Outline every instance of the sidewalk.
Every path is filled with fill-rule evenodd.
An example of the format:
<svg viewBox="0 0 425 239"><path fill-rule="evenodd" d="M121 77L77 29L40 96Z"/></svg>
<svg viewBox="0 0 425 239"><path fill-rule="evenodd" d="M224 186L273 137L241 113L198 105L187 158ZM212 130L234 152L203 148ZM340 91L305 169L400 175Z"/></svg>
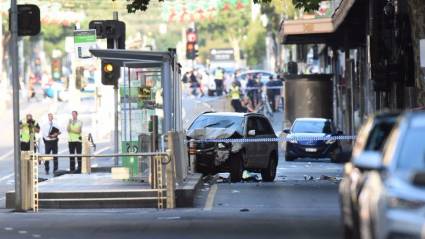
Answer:
<svg viewBox="0 0 425 239"><path fill-rule="evenodd" d="M54 208L59 209L71 208L75 209L84 208L155 208L158 206L157 201L158 192L152 190L147 182L123 180L113 180L111 173L93 173L91 174L68 174L39 183L39 198L40 209ZM191 174L186 179L182 185L177 185L175 193L177 207L193 207L196 190L200 185L202 176L199 174ZM14 208L14 192L8 192L6 195L6 208Z"/></svg>

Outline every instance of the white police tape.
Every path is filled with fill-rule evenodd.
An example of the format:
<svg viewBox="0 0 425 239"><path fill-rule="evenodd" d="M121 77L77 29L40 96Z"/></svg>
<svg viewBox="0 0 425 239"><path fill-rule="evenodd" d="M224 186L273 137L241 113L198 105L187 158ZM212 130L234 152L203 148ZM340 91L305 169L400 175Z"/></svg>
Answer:
<svg viewBox="0 0 425 239"><path fill-rule="evenodd" d="M198 143L240 143L263 142L282 142L307 141L311 142L318 141L334 141L353 140L357 137L353 135L354 136L334 136L314 137L310 137L306 136L300 137L287 137L265 138L239 138L233 139L235 138L229 139L194 139L193 142Z"/></svg>

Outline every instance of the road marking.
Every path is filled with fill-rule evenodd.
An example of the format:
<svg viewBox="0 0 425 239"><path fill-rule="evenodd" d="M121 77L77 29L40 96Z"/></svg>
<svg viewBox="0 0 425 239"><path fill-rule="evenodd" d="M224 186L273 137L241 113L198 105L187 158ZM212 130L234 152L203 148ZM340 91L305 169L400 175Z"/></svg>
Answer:
<svg viewBox="0 0 425 239"><path fill-rule="evenodd" d="M12 173L10 174L5 176L1 178L0 177L0 182L8 179L14 176L14 173Z"/></svg>
<svg viewBox="0 0 425 239"><path fill-rule="evenodd" d="M5 227L4 230L8 231L12 231L14 229L11 227Z"/></svg>
<svg viewBox="0 0 425 239"><path fill-rule="evenodd" d="M19 234L27 234L27 231L23 230L18 231Z"/></svg>
<svg viewBox="0 0 425 239"><path fill-rule="evenodd" d="M216 193L218 188L216 184L212 185L209 193L207 199L204 209L206 211L210 211L212 210L215 197Z"/></svg>
<svg viewBox="0 0 425 239"><path fill-rule="evenodd" d="M109 146L105 147L96 151L94 154L96 155L101 153L111 148L112 147Z"/></svg>
<svg viewBox="0 0 425 239"><path fill-rule="evenodd" d="M5 159L9 157L13 154L13 150L10 151L4 155L0 157L0 161Z"/></svg>
<svg viewBox="0 0 425 239"><path fill-rule="evenodd" d="M41 238L41 235L37 234L36 234L31 235L35 238Z"/></svg>

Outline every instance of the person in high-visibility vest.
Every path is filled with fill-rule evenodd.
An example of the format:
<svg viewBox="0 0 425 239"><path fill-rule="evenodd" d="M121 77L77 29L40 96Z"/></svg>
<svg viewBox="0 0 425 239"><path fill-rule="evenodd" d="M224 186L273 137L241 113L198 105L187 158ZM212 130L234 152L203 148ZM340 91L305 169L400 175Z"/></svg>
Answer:
<svg viewBox="0 0 425 239"><path fill-rule="evenodd" d="M219 67L215 70L214 75L217 95L220 96L223 94L223 89L224 85L223 80L224 82L224 70L220 67Z"/></svg>
<svg viewBox="0 0 425 239"><path fill-rule="evenodd" d="M69 140L68 138L69 153L72 154L81 154L82 152L82 128L83 124L82 121L78 120L78 112L76 111L72 111L72 119L69 120L67 128L68 134ZM78 164L77 171L75 171L75 157L70 157L70 171L72 172L81 173L82 159L81 157L77 157Z"/></svg>
<svg viewBox="0 0 425 239"><path fill-rule="evenodd" d="M235 112L244 112L243 108L241 104L241 93L240 88L237 84L236 82L233 82L231 87L230 88L229 94L231 99L231 104L234 109Z"/></svg>
<svg viewBox="0 0 425 239"><path fill-rule="evenodd" d="M26 116L26 120L24 123L20 122L20 139L21 151L30 151L31 149L31 137L33 141L34 139L35 141L35 134L39 132L40 131L40 127L38 123L34 120L31 114L27 114Z"/></svg>

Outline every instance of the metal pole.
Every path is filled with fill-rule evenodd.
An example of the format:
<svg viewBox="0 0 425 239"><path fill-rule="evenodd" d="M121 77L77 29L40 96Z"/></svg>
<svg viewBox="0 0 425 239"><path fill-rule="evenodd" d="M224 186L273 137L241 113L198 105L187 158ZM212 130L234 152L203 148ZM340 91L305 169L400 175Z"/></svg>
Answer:
<svg viewBox="0 0 425 239"><path fill-rule="evenodd" d="M117 81L114 86L114 153L118 155L119 149L119 126L118 122L119 118L118 106L119 102L118 96L119 90L118 92L119 86ZM113 15L113 20L118 20L118 12L114 10ZM119 162L119 158L115 156L114 161L114 165L118 167ZM118 49L118 41L114 39L114 49Z"/></svg>
<svg viewBox="0 0 425 239"><path fill-rule="evenodd" d="M11 0L10 18L9 20L11 23L11 49L10 49L12 64L12 77L13 99L13 115L14 137L14 160L15 182L15 211L24 211L23 207L21 181L21 164L20 145L19 130L20 132L19 123L20 119L19 118L19 73L18 44L17 46L18 39L18 35L17 0Z"/></svg>

